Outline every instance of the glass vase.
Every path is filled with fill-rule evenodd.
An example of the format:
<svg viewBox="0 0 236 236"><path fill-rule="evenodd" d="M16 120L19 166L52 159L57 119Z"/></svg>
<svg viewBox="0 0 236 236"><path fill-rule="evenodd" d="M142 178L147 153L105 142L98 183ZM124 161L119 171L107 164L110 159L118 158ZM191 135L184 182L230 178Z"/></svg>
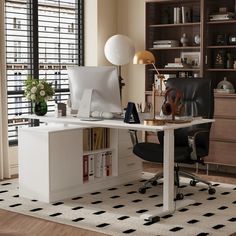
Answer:
<svg viewBox="0 0 236 236"><path fill-rule="evenodd" d="M47 112L47 104L45 100L42 101L38 102L35 102L34 105L34 113L39 116L44 116Z"/></svg>

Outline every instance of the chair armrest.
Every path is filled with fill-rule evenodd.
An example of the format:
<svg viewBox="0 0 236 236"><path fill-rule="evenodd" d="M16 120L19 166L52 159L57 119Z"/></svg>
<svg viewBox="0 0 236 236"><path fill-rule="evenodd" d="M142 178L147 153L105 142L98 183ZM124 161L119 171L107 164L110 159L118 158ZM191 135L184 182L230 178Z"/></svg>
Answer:
<svg viewBox="0 0 236 236"><path fill-rule="evenodd" d="M133 146L137 144L138 143L137 130L129 130L129 132L132 144L133 144Z"/></svg>
<svg viewBox="0 0 236 236"><path fill-rule="evenodd" d="M192 150L191 154L190 155L192 160L196 161L200 161L198 157L197 158L196 143L196 139L198 134L203 133L209 133L209 130L203 129L193 129L195 130L191 130L188 134L188 140L189 146Z"/></svg>

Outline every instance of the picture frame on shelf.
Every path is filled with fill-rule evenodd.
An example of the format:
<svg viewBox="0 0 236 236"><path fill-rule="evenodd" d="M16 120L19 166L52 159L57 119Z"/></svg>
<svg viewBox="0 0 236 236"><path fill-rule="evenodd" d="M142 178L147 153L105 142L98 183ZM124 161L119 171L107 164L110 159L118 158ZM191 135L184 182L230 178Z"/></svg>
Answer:
<svg viewBox="0 0 236 236"><path fill-rule="evenodd" d="M200 52L181 52L181 57L182 61L193 68L199 68L200 66Z"/></svg>

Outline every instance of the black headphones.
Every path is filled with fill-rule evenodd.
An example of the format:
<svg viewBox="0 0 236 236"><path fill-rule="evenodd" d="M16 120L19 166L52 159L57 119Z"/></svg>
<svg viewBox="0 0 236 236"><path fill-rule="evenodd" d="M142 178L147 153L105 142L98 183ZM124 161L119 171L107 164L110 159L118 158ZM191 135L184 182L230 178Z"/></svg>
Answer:
<svg viewBox="0 0 236 236"><path fill-rule="evenodd" d="M174 113L175 113L174 115L178 114L182 112L183 105L182 104L182 93L178 90L174 88L169 88L171 89L167 89L165 93L164 100L162 107L163 108L161 108L164 115L168 116Z"/></svg>

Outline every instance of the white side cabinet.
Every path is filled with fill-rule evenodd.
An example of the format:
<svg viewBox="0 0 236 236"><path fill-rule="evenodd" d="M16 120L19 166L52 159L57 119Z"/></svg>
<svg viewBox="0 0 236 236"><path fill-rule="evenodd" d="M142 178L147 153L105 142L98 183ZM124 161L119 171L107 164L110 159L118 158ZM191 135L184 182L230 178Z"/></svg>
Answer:
<svg viewBox="0 0 236 236"><path fill-rule="evenodd" d="M82 177L81 179L82 167L81 162L83 153L82 146L82 135L83 130L81 128L58 126L44 126L40 127L19 128L19 170L20 196L33 199L37 199L45 202L49 202L63 198L69 195L75 195L78 186L82 184Z"/></svg>
<svg viewBox="0 0 236 236"><path fill-rule="evenodd" d="M110 146L108 150L112 152L112 175L83 182L83 155L92 154L99 151L83 152L83 132L84 126L75 126L49 125L47 126L19 128L19 142L18 146L19 166L19 193L21 197L32 199L36 199L45 202L52 202L75 196L89 192L96 191L137 179L141 177L142 168L141 161L136 157L132 156L132 149L128 132L124 130L110 129Z"/></svg>

